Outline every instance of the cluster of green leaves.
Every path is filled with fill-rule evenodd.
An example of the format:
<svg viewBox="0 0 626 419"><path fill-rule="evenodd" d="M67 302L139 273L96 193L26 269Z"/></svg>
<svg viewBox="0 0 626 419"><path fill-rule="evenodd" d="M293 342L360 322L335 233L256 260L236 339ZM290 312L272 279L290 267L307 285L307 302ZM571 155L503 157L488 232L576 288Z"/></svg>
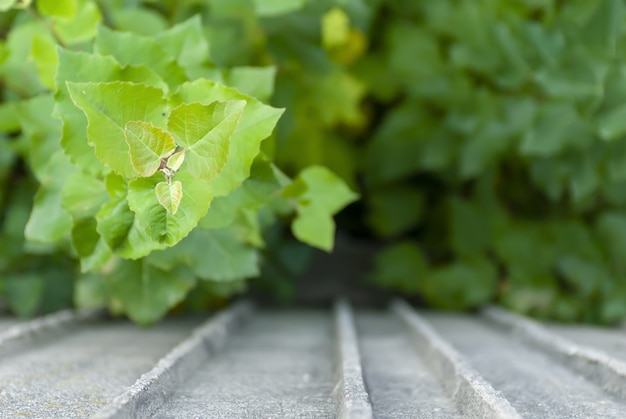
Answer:
<svg viewBox="0 0 626 419"><path fill-rule="evenodd" d="M10 1L0 3L6 40L0 42L2 101L0 107L2 160L0 167L3 248L13 249L0 268L12 274L0 279L2 296L16 312L27 314L49 310L74 299L78 306L107 304L142 324L151 323L179 304L202 306L245 289L245 279L258 276L262 253L268 252L263 235L282 218L292 219L292 233L303 242L330 251L335 227L332 216L356 197L338 177L322 166L309 166L292 180L272 163L273 138L269 138L284 110L262 103L271 96L275 70L271 67L230 66L226 70L211 59L209 37L212 26L201 24L202 2L161 2L96 2L85 0L40 0L35 3ZM273 13L285 11L278 2L259 2L255 8ZM55 304L44 304L47 289L63 290L63 296L53 295ZM55 275L65 280L63 287L53 285ZM29 267L26 271L15 261L17 256ZM42 290L38 295L32 286L34 280ZM67 255L80 261L78 270Z"/></svg>
<svg viewBox="0 0 626 419"><path fill-rule="evenodd" d="M419 297L429 305L447 309L471 309L496 300L515 310L548 318L609 323L626 318L626 286L623 260L626 219L626 68L624 64L624 0L525 1L471 0L406 1L394 0L332 0L281 2L301 5L280 16L256 13L256 1L240 0L223 4L214 3L206 18L214 22L214 35L236 47L220 50L215 57L224 65L272 63L278 67L274 104L287 109L278 128L275 155L279 164L291 174L313 163L330 167L363 195L362 207L345 218L345 228L386 241L389 246L379 254L371 280L380 285ZM363 213L360 226L353 218Z"/></svg>
<svg viewBox="0 0 626 419"><path fill-rule="evenodd" d="M0 291L11 307L46 307L68 299L51 292L38 267L47 266L59 278L68 278L74 268L67 254L81 260L75 295L80 304L108 302L140 322L150 322L176 304L202 305L204 300L237 292L263 266L262 282L287 295L282 279L297 271L304 256L299 247L288 245L275 221L286 217L296 238L327 250L332 247L333 215L355 197L328 168L364 197L343 220L345 229L388 243L377 258L371 279L377 284L417 296L432 306L449 309L475 308L495 300L521 312L549 318L610 323L626 318L626 265L622 262L626 244L626 75L623 57L625 0L440 0L436 1L366 0L37 0L0 0L1 37L0 176L1 244L7 251L0 268L11 273L0 281ZM37 293L30 293L19 276L40 284Z"/></svg>
<svg viewBox="0 0 626 419"><path fill-rule="evenodd" d="M377 99L389 105L365 149L363 176L368 189L367 223L381 237L398 240L378 257L374 280L381 285L418 295L436 307L455 309L477 307L495 299L518 311L568 321L615 322L626 318L626 292L623 239L626 235L626 117L626 69L623 56L625 7L623 0L517 2L447 0L434 2L388 2L378 47L365 61L363 74ZM388 70L384 79L374 68L376 62Z"/></svg>

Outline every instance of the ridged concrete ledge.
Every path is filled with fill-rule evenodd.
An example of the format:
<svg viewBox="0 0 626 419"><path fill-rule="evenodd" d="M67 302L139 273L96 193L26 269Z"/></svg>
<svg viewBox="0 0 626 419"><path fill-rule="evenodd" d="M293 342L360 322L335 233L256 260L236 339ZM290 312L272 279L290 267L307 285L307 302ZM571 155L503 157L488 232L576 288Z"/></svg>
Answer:
<svg viewBox="0 0 626 419"><path fill-rule="evenodd" d="M446 390L454 400L460 412L467 417L477 418L504 419L522 418L519 414L503 396L498 392L476 371L471 367L465 359L404 301L397 300L392 305L392 309L403 321L410 331L421 355L426 363L431 367Z"/></svg>
<svg viewBox="0 0 626 419"><path fill-rule="evenodd" d="M212 317L192 332L191 336L183 341L157 363L153 369L140 377L133 385L98 412L92 417L101 419L108 418L139 418L152 417L184 382L189 377L216 352L222 347L229 337L253 312L253 305L244 301L236 304Z"/></svg>
<svg viewBox="0 0 626 419"><path fill-rule="evenodd" d="M492 322L508 329L528 343L550 355L565 365L580 373L607 391L626 400L626 363L596 349L576 344L550 331L537 322L496 307L489 307L482 310L482 315Z"/></svg>
<svg viewBox="0 0 626 419"><path fill-rule="evenodd" d="M344 300L338 300L334 307L336 353L337 361L336 371L337 381L334 391L336 417L348 419L373 419L372 407L365 387L360 354L352 310L348 302Z"/></svg>
<svg viewBox="0 0 626 419"><path fill-rule="evenodd" d="M63 328L72 326L81 322L95 319L103 315L105 311L98 309L87 309L78 311L68 310L64 310L37 318L29 321L12 326L0 333L0 353L9 350L15 345L22 343L35 338L43 338L49 335L57 333Z"/></svg>

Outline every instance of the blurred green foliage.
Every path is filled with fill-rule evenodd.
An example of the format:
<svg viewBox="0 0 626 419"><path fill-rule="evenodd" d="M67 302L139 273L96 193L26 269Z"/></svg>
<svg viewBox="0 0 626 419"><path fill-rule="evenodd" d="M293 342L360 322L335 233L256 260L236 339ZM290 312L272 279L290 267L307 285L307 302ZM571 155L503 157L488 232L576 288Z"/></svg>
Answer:
<svg viewBox="0 0 626 419"><path fill-rule="evenodd" d="M210 52L211 76L285 110L274 136L262 143L261 151L290 177L313 164L330 168L363 198L344 219L344 229L388 244L376 259L370 280L443 309L472 309L494 301L520 312L557 320L611 323L626 319L626 69L624 51L626 12L624 0L415 0L143 0L67 0L54 7L39 0L29 13L15 9L1 15L0 68L3 99L7 103L37 96L52 87L58 58L49 47L60 42L71 49L91 52L98 20L107 27L152 38L178 23L199 15ZM62 236L66 229L58 224L27 227L27 242L20 235L38 183L46 183L45 174L32 173L22 162L40 158L29 150L29 141L51 135L54 127L30 123L25 115L36 114L46 99L33 99L14 106L0 105L0 148L0 180L24 188L2 187L3 255L45 254L40 263L66 270L68 246L55 252L37 243L37 235ZM324 177L309 171L280 193L295 206L294 235L320 230L313 244L328 249L329 216L308 205L310 195L323 202ZM256 231L276 247L263 249L264 281L284 294L289 287L270 279L267 273L296 272L289 262L307 258L293 255L294 249L276 237L276 227ZM229 215L229 201L214 203L216 218L199 222L210 228ZM334 211L354 198L339 186L341 199L325 202ZM249 210L240 225L264 221L263 215L251 220ZM320 190L305 187L311 178L319 179ZM246 227L248 243L260 240ZM231 200L251 203L244 193ZM0 2L1 9L23 2ZM273 211L284 214L281 203ZM39 193L38 200L54 199ZM81 284L82 296L90 286Z"/></svg>

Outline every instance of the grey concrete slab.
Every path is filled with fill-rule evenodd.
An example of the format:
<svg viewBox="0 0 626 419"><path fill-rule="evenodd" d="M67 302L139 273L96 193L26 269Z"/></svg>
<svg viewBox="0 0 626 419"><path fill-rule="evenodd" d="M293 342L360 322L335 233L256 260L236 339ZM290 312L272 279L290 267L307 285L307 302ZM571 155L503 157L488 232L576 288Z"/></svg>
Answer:
<svg viewBox="0 0 626 419"><path fill-rule="evenodd" d="M455 401L457 409L465 416L495 419L516 419L520 416L500 392L496 391L490 383L474 369L467 359L458 352L420 315L404 301L396 300L392 305L392 310L401 319L413 338L413 341L423 357L439 379L448 393Z"/></svg>
<svg viewBox="0 0 626 419"><path fill-rule="evenodd" d="M306 311L272 312L265 311L258 314L226 343L222 351L216 355L192 376L154 417L163 418L334 418L335 414L332 393L335 382L333 367L333 335L331 314L327 311Z"/></svg>
<svg viewBox="0 0 626 419"><path fill-rule="evenodd" d="M361 356L358 344L357 333L355 329L354 316L350 304L345 300L338 300L334 306L335 328L335 367L336 383L334 391L337 417L348 419L371 419L373 415L372 407L364 383Z"/></svg>
<svg viewBox="0 0 626 419"><path fill-rule="evenodd" d="M453 401L446 393L441 384L430 369L420 357L406 330L397 317L387 312L361 311L356 314L356 321L361 350L365 379L376 418L383 419L449 419L460 418Z"/></svg>
<svg viewBox="0 0 626 419"><path fill-rule="evenodd" d="M8 318L0 318L0 333L4 332L7 329L15 325L22 323L25 320L21 320L16 318L6 317Z"/></svg>
<svg viewBox="0 0 626 419"><path fill-rule="evenodd" d="M612 357L605 352L592 347L577 344L551 331L538 322L533 320L496 307L489 307L482 310L483 317L517 335L530 344L550 355L556 360L580 373L604 389L615 394L623 399L626 399L626 363L617 358Z"/></svg>
<svg viewBox="0 0 626 419"><path fill-rule="evenodd" d="M109 320L76 325L70 330L58 337L48 336L44 341L38 340L36 346L24 346L17 352L11 352L0 357L0 417L71 418L85 418L94 413L130 385L143 373L151 369L156 361L188 334L199 321L171 319L151 329L142 329L126 321L115 321Z"/></svg>
<svg viewBox="0 0 626 419"><path fill-rule="evenodd" d="M484 320L476 317L438 313L428 313L424 316L436 329L447 340L497 389L501 391L522 416L532 418L626 418L626 404L619 398L606 392L580 374L562 365L543 352L531 346L524 344L521 340Z"/></svg>
<svg viewBox="0 0 626 419"><path fill-rule="evenodd" d="M25 347L36 344L51 336L63 334L66 330L79 325L102 317L104 313L101 309L87 309L78 311L68 310L63 310L26 321L20 321L0 331L0 354L6 354L12 351L18 351Z"/></svg>
<svg viewBox="0 0 626 419"><path fill-rule="evenodd" d="M591 347L605 352L611 356L626 362L626 330L618 328L608 328L579 325L547 324L544 326L553 333L568 339L577 344Z"/></svg>
<svg viewBox="0 0 626 419"><path fill-rule="evenodd" d="M178 344L149 371L141 376L135 383L114 399L93 417L100 419L143 418L152 417L155 412L162 407L184 382L196 372L211 356L220 351L233 332L246 322L253 312L253 305L246 301L240 301L221 311L212 316L193 331L191 335Z"/></svg>

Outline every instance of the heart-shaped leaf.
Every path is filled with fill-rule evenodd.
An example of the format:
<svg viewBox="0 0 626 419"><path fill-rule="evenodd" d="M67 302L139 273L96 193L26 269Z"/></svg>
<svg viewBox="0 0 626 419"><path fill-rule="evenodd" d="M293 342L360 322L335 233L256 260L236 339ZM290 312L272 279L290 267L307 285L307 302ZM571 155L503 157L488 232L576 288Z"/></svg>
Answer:
<svg viewBox="0 0 626 419"><path fill-rule="evenodd" d="M179 181L174 181L170 183L166 182L160 182L156 185L155 190L156 195L159 202L170 214L174 215L177 211L183 195L182 183Z"/></svg>
<svg viewBox="0 0 626 419"><path fill-rule="evenodd" d="M176 144L172 135L166 131L147 122L141 121L129 121L125 127L124 136L129 149L132 166L139 175L143 177L148 177L156 173L161 164L161 160L174 152L176 148Z"/></svg>

